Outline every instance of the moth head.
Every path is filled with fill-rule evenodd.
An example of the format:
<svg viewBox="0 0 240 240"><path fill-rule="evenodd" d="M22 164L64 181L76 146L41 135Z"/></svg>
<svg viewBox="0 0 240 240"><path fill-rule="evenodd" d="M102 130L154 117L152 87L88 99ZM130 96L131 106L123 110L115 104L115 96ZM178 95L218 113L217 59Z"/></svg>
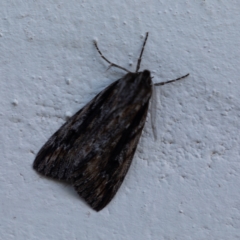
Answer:
<svg viewBox="0 0 240 240"><path fill-rule="evenodd" d="M152 84L152 79L151 74L149 70L143 70L145 71L138 73L141 74L141 78L145 85L146 84L147 86L151 86Z"/></svg>

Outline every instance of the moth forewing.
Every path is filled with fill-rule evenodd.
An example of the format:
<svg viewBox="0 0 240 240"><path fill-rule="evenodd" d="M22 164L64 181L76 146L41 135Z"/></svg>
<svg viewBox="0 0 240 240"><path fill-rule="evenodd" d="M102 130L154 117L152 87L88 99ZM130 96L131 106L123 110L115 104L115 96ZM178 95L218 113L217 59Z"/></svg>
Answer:
<svg viewBox="0 0 240 240"><path fill-rule="evenodd" d="M54 178L63 179L71 182L78 193L93 208L98 211L107 205L111 200L120 186L129 168L139 140L145 121L152 89L149 71L137 73L128 73L122 78L112 84L100 93L88 104L84 107L65 123L49 140L43 147L38 154L34 162L34 168L41 173Z"/></svg>
<svg viewBox="0 0 240 240"><path fill-rule="evenodd" d="M101 131L100 136L105 140L104 144L100 138L98 145L100 147L97 154L86 160L82 167L77 170L78 174L74 173L75 178L78 176L73 185L78 193L85 199L92 208L98 211L100 210L108 204L114 196L121 184L129 168L139 140L145 122L150 95L143 87L140 79L134 76L136 74L128 74L118 81L117 99L112 96L112 98L105 101L113 101L113 106L110 102L110 109L108 104L106 109L103 109L105 117L104 122L107 118L107 123L100 123L99 128L104 127L104 131ZM138 84L134 82L139 82L139 88L130 85ZM126 89L130 88L131 90L126 97ZM139 100L144 96L145 102ZM95 152L93 145L91 151ZM100 153L101 158L98 157Z"/></svg>

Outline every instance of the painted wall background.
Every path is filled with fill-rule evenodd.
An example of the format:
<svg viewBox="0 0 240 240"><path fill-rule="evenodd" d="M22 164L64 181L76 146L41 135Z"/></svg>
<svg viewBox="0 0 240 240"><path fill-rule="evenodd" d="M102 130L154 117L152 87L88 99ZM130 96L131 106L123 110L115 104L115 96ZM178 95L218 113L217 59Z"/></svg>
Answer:
<svg viewBox="0 0 240 240"><path fill-rule="evenodd" d="M207 239L240 239L240 132L240 40L240 2L235 0L225 1L191 1L183 0L177 1L155 0L121 1L113 0L96 1L92 0L18 1L1 0L0 5L0 99L0 141L1 158L0 165L0 239L135 239L194 240ZM173 79L189 72L191 76L179 82L157 88L157 108L155 109L158 139L154 139L149 118L146 124L131 167L122 186L113 200L105 209L98 213L94 212L80 199L71 186L44 178L33 171L32 164L38 151L50 136L65 122L66 118L81 108L101 90L112 82L126 74L119 69L113 68L107 71L108 65L101 59L93 45L93 39L97 39L102 52L112 61L133 71L141 48L143 39L148 30L149 36L143 58L141 69L149 69L157 82Z"/></svg>

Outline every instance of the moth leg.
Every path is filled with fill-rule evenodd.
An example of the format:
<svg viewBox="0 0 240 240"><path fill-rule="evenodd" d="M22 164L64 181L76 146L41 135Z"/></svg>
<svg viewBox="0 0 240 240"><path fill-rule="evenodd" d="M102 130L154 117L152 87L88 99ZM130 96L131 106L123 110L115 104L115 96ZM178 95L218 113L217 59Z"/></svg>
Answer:
<svg viewBox="0 0 240 240"><path fill-rule="evenodd" d="M94 44L98 52L102 58L110 64L110 67L109 68L113 66L114 67L119 68L129 73L130 73L130 71L116 64L111 62L106 58L104 57L102 53L99 49L96 41L94 41Z"/></svg>
<svg viewBox="0 0 240 240"><path fill-rule="evenodd" d="M140 55L138 59L136 70L136 73L139 71L142 58L142 56L145 46L148 36L148 32L147 31L146 35L142 48Z"/></svg>
<svg viewBox="0 0 240 240"><path fill-rule="evenodd" d="M158 96L157 93L157 89L154 87L152 90L152 96L150 102L150 113L151 125L154 138L154 139L156 142L158 137L156 124L157 114L157 104L158 106L157 101Z"/></svg>
<svg viewBox="0 0 240 240"><path fill-rule="evenodd" d="M164 85L170 83L183 79L187 77L188 75L189 77L189 73L185 75L176 79L171 80L163 82L153 84L156 86Z"/></svg>

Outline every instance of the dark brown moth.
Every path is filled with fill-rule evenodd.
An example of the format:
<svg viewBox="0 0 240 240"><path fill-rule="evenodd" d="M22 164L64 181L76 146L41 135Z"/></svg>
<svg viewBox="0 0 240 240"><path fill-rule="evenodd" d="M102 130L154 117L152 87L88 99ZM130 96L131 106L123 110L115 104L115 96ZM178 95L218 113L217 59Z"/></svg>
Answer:
<svg viewBox="0 0 240 240"><path fill-rule="evenodd" d="M121 185L129 168L145 123L152 91L153 85L163 85L186 77L188 74L180 78L162 83L153 84L151 75L149 70L139 71L143 52L148 36L147 32L137 65L136 72L131 72L126 69L108 61L102 54L95 41L95 45L101 57L105 60L112 66L117 67L128 72L125 76L114 82L102 91L85 106L74 115L48 140L38 153L32 167L40 173L49 177L66 181L72 184L77 192L94 210L99 211L105 207L112 199Z"/></svg>

